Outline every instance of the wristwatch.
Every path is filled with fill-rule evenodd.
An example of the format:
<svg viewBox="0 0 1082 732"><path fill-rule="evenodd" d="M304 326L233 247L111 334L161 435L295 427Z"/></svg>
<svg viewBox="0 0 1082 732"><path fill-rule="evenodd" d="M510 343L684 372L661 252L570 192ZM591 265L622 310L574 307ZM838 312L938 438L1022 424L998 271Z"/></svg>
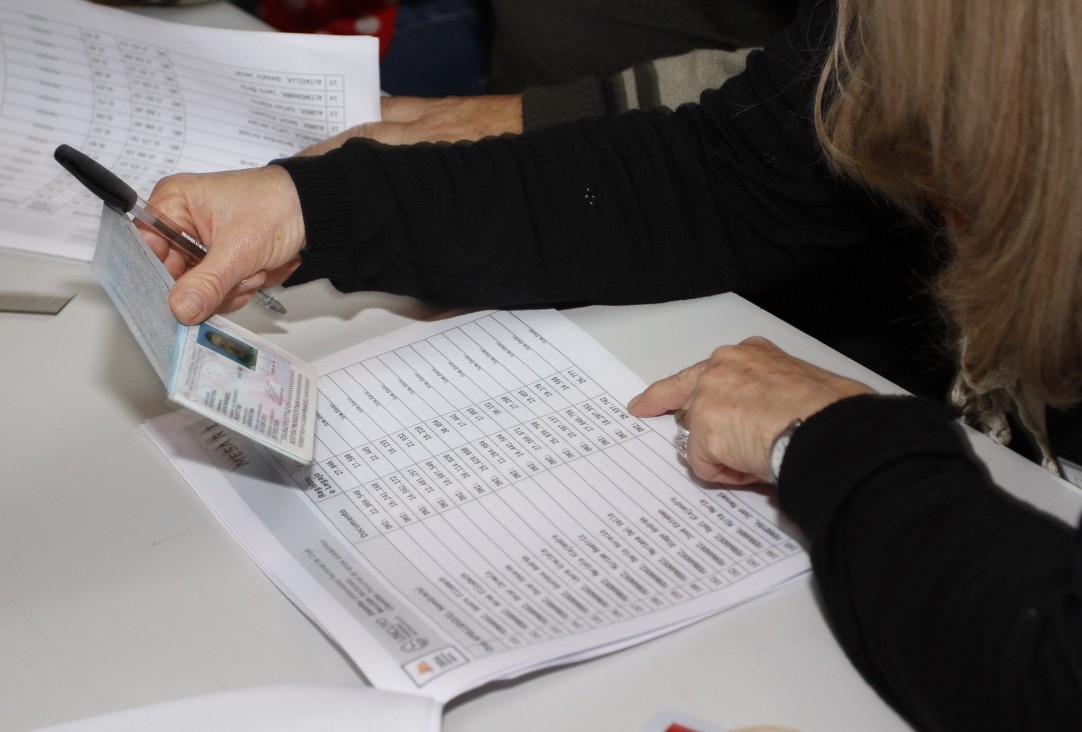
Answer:
<svg viewBox="0 0 1082 732"><path fill-rule="evenodd" d="M778 483L781 468L787 448L794 433L804 422L799 418L793 420L774 440L771 446L769 454L769 464L768 466L770 483L774 485Z"/></svg>

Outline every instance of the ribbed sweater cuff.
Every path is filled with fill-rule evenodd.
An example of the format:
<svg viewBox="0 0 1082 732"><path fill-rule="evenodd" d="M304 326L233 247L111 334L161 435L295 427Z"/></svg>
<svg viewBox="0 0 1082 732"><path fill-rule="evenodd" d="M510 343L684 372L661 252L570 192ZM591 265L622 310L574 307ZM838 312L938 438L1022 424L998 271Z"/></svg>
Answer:
<svg viewBox="0 0 1082 732"><path fill-rule="evenodd" d="M295 157L272 161L289 172L298 191L307 239L301 254L302 264L284 284L288 287L321 278L332 278L351 266L351 253L348 244L352 228L349 183L341 166L329 164L320 157ZM319 220L319 226L308 226L307 222Z"/></svg>
<svg viewBox="0 0 1082 732"><path fill-rule="evenodd" d="M523 122L525 130L537 129L585 117L600 116L606 112L600 81L587 79L567 84L555 86L529 86L522 92Z"/></svg>
<svg viewBox="0 0 1082 732"><path fill-rule="evenodd" d="M896 462L922 456L952 457L968 461L968 447L943 405L927 399L905 396L868 395L847 398L829 406L807 420L794 434L786 452L778 485L780 506L813 541L823 527L829 525L848 496L876 472Z"/></svg>

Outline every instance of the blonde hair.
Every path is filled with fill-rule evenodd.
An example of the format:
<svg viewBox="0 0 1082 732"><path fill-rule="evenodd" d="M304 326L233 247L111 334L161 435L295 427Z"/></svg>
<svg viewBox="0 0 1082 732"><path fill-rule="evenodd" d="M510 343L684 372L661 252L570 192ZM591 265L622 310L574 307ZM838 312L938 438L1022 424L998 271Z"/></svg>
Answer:
<svg viewBox="0 0 1082 732"><path fill-rule="evenodd" d="M951 242L952 259L936 284L937 295L966 346L961 368L978 384L991 388L1023 383L1048 404L1062 404L1078 398L1082 384L1082 202L1078 198L1082 162L1082 3L1072 0L839 0L836 38L820 82L816 108L816 129L832 164L930 223L940 226Z"/></svg>

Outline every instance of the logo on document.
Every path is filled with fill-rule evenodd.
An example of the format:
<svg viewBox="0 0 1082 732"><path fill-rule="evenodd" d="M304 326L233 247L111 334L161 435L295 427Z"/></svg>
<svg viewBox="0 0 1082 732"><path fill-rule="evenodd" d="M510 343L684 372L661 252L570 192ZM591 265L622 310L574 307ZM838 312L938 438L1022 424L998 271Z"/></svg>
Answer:
<svg viewBox="0 0 1082 732"><path fill-rule="evenodd" d="M458 649L450 646L431 652L423 657L414 660L404 664L403 668L418 687L422 686L446 671L467 664L468 660Z"/></svg>

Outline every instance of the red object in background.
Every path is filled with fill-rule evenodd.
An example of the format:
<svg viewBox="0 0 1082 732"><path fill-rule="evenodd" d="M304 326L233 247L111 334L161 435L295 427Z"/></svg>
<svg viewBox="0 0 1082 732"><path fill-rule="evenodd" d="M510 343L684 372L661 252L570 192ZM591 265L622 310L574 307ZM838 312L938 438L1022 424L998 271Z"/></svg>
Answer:
<svg viewBox="0 0 1082 732"><path fill-rule="evenodd" d="M368 35L378 37L380 44L380 58L386 54L393 33L397 12L396 0L259 0L259 18L280 31L345 35Z"/></svg>

